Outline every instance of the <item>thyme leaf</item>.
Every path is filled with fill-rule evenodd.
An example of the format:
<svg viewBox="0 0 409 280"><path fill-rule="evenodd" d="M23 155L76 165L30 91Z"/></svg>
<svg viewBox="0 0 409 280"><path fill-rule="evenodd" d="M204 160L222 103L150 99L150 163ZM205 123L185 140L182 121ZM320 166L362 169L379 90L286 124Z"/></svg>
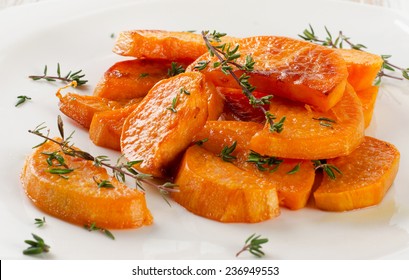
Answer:
<svg viewBox="0 0 409 280"><path fill-rule="evenodd" d="M238 252L237 251L236 257L237 257L242 253L246 251L247 251L254 255L255 256L260 258L264 256L265 254L262 250L262 245L268 242L268 238L262 238L261 235L257 235L257 237L255 233L246 239L245 244L242 249Z"/></svg>
<svg viewBox="0 0 409 280"><path fill-rule="evenodd" d="M336 179L336 173L342 175L342 173L340 169L334 165L326 163L326 161L322 160L314 160L311 162L313 162L315 169L315 170L322 169L332 180Z"/></svg>
<svg viewBox="0 0 409 280"><path fill-rule="evenodd" d="M109 238L113 240L115 240L115 238L113 234L108 230L107 229L96 226L96 223L94 222L89 225L84 225L84 228L91 232L92 231L98 231L104 234Z"/></svg>
<svg viewBox="0 0 409 280"><path fill-rule="evenodd" d="M171 62L171 66L167 73L169 77L172 77L185 72L185 70L183 66L178 64L177 62Z"/></svg>
<svg viewBox="0 0 409 280"><path fill-rule="evenodd" d="M43 219L39 218L35 218L35 220L34 218L35 222L34 224L38 226L36 227L42 227L44 226L46 222L45 217L41 218Z"/></svg>
<svg viewBox="0 0 409 280"><path fill-rule="evenodd" d="M276 157L264 156L252 150L251 150L249 155L248 156L247 162L254 163L258 169L258 170L263 171L267 171L271 173L275 172L279 167L283 160L277 159Z"/></svg>
<svg viewBox="0 0 409 280"><path fill-rule="evenodd" d="M24 103L28 100L32 100L30 99L32 98L25 95L19 95L21 96L17 96L18 101L17 102L15 105L15 107L17 107Z"/></svg>
<svg viewBox="0 0 409 280"><path fill-rule="evenodd" d="M236 157L232 155L231 155L234 151L237 145L237 141L234 141L232 145L231 146L227 146L223 147L223 148L220 154L219 155L222 159L222 160L227 162L231 162L236 159Z"/></svg>
<svg viewBox="0 0 409 280"><path fill-rule="evenodd" d="M29 247L23 251L23 254L28 255L34 255L38 254L45 253L49 252L50 246L46 244L42 238L37 235L32 233L33 239L35 240L25 240L24 242L29 245L31 246Z"/></svg>

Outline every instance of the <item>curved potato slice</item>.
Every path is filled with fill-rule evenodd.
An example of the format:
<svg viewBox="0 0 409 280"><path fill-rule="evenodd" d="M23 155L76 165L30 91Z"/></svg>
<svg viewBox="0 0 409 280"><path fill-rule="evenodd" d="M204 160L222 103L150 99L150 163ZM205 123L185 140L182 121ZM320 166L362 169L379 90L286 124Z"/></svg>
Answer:
<svg viewBox="0 0 409 280"><path fill-rule="evenodd" d="M63 220L83 226L94 223L99 227L114 229L134 228L152 224L153 219L146 205L145 194L135 189L131 189L109 176L104 168L95 166L92 161L88 161L80 158L65 155L60 152L60 146L50 141L48 141L39 147L27 158L21 175L21 179L25 192L32 202L41 210ZM50 153L61 156L67 167L59 166L56 160L51 161L56 165L51 167L47 161L50 157ZM74 170L62 176L52 173L52 169L70 169ZM98 187L98 182L108 180L115 187L111 188L104 188Z"/></svg>

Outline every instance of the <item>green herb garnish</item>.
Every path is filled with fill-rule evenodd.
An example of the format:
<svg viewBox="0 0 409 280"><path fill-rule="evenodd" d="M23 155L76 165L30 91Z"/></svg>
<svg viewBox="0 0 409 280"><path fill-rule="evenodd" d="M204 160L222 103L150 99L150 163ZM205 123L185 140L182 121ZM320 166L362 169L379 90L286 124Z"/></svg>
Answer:
<svg viewBox="0 0 409 280"><path fill-rule="evenodd" d="M17 96L18 101L17 102L15 105L15 107L17 107L22 104L26 102L27 100L31 100L31 97L26 96L24 95L19 95L21 96Z"/></svg>
<svg viewBox="0 0 409 280"><path fill-rule="evenodd" d="M49 252L50 246L46 244L42 238L32 233L34 240L25 240L24 242L30 245L30 247L29 247L23 251L23 254L28 255L34 255L38 254L45 253Z"/></svg>
<svg viewBox="0 0 409 280"><path fill-rule="evenodd" d="M85 77L85 74L81 74L82 70L77 71L73 73L74 72L70 71L65 76L61 76L61 72L60 65L58 62L57 67L57 76L51 76L47 75L48 69L46 64L43 71L43 75L30 75L29 78L33 80L45 80L51 82L58 80L71 83L75 81L77 86L81 86L87 83L89 81L81 78Z"/></svg>
<svg viewBox="0 0 409 280"><path fill-rule="evenodd" d="M245 245L244 246L236 255L237 258L242 252L248 251L255 256L259 257L263 257L265 254L262 250L262 245L268 242L268 238L261 238L261 235L256 236L255 232L245 241Z"/></svg>

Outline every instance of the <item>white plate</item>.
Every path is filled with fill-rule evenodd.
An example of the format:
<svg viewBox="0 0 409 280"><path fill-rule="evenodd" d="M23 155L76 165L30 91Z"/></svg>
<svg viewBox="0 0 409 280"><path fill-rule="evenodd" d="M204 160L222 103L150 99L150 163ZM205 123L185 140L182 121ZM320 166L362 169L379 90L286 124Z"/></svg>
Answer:
<svg viewBox="0 0 409 280"><path fill-rule="evenodd" d="M47 226L36 229L33 220L44 215L32 205L23 192L18 177L25 158L39 139L26 131L45 121L57 136L56 117L59 113L55 91L63 84L29 80L27 76L31 74L41 74L46 63L50 72L55 72L58 61L63 71L83 69L89 81L88 86L78 92L89 94L105 70L113 63L122 59L111 52L114 41L110 34L130 29L205 30L214 29L238 36L262 34L274 34L296 37L310 22L321 36L325 36L324 25L334 32L341 29L355 41L367 45L374 53L393 54L392 60L397 64L409 67L409 19L395 11L341 2L319 1L285 1L217 0L195 1L184 0L162 1L53 1L6 10L0 13L0 118L2 134L0 149L0 176L1 180L0 209L0 258L5 259L26 259L22 252L26 247L23 241L35 233L43 237L51 246L51 252L38 258L65 259L232 259L246 238L253 233L259 233L271 240L263 247L267 258L278 259L354 259L409 258L409 172L409 149L407 144L409 140L409 82L385 81L381 88L373 122L367 133L395 144L401 150L401 167L395 182L380 206L344 213L331 213L308 208L297 211L283 210L279 218L257 224L222 224L193 215L174 203L171 209L153 190L147 193L148 204L155 218L154 225L135 230L113 231L116 240L112 241L101 234L90 232L47 215ZM75 144L95 155L109 155L115 158L119 154L95 146L91 143L85 130L64 116L67 131L75 130ZM28 95L33 99L20 107L14 107L18 95Z"/></svg>

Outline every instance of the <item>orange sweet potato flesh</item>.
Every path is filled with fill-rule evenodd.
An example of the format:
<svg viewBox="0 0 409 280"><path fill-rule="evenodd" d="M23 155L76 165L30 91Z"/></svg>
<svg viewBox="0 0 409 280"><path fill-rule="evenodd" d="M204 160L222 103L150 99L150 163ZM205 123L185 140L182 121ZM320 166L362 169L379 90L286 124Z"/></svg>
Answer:
<svg viewBox="0 0 409 280"><path fill-rule="evenodd" d="M139 103L137 103L130 106L123 108L114 110L110 110L96 113L93 117L90 125L89 132L89 136L93 143L98 146L109 148L115 150L120 150L120 139L124 122L127 117L135 110Z"/></svg>
<svg viewBox="0 0 409 280"><path fill-rule="evenodd" d="M304 159L324 159L333 158L350 154L362 141L364 137L364 120L361 102L354 91L352 87L348 85L341 101L330 110L326 112L313 111L310 107L300 103L296 103L285 99L275 98L271 101L270 108L270 112L277 116L277 121L286 116L283 132L279 133L269 131L269 126L265 125L264 129L253 136L250 143L250 148L255 151L261 154L285 158ZM319 120L321 117L335 121L335 123Z"/></svg>
<svg viewBox="0 0 409 280"><path fill-rule="evenodd" d="M181 205L194 214L214 220L227 223L254 223L264 221L270 219L279 215L279 207L276 190L273 184L237 167L230 163L224 161L210 152L196 145L194 145L187 149L182 161L179 171L174 182L178 185L179 192L172 193L172 198Z"/></svg>
<svg viewBox="0 0 409 280"><path fill-rule="evenodd" d="M171 62L163 60L136 59L117 62L106 71L94 90L94 95L112 100L119 100L136 98L145 96L155 83L163 79L168 78L168 71L171 67ZM186 68L186 63L176 62L176 64Z"/></svg>
<svg viewBox="0 0 409 280"><path fill-rule="evenodd" d="M119 102L113 101L103 98L96 96L89 96L72 93L68 93L63 96L59 91L56 96L59 98L59 108L62 113L74 120L85 128L89 128L92 120L92 118L95 113L115 109L120 108L124 105Z"/></svg>
<svg viewBox="0 0 409 280"><path fill-rule="evenodd" d="M337 51L344 59L346 63L348 71L348 82L353 86L356 91L360 91L368 88L372 86L375 79L382 66L383 62L381 56L362 51L351 49L337 49Z"/></svg>
<svg viewBox="0 0 409 280"><path fill-rule="evenodd" d="M375 205L381 202L385 194L392 184L398 171L400 156L399 151L392 144L367 136L360 146L349 155L330 160L328 160L328 164L332 164L338 167L344 173L338 176L334 179L330 179L325 173L322 183L314 193L315 202L317 207L324 210L333 211L346 211Z"/></svg>
<svg viewBox="0 0 409 280"><path fill-rule="evenodd" d="M288 208L294 210L302 208L306 205L314 182L315 174L314 168L311 161L299 160L282 159L283 161L274 172L264 171L259 170L255 164L247 161L250 153L249 144L252 136L263 128L262 124L251 122L223 121L208 121L202 130L195 136L194 141L198 141L204 139L209 139L201 145L203 148L215 154L219 154L224 147L231 146L235 140L237 144L235 151L231 154L237 157L232 163L238 167L247 171L256 176L267 180L276 187L280 205ZM301 164L299 171L293 174L288 174L297 164Z"/></svg>
<svg viewBox="0 0 409 280"><path fill-rule="evenodd" d="M137 108L128 117L125 121L121 137L121 150L127 159L132 161L137 160L143 160L140 164L134 167L145 173L148 173L158 177L166 176L166 169L187 147L190 143L193 137L204 125L208 117L208 84L202 74L198 73L183 73L171 78L158 82L150 91ZM189 91L189 95L185 94L183 90ZM170 110L173 106L174 111Z"/></svg>
<svg viewBox="0 0 409 280"><path fill-rule="evenodd" d="M241 39L237 41L240 46L239 50L241 57L236 61L244 66L246 56L251 55L255 61L254 70L250 74L249 81L258 91L310 104L322 111L327 111L340 100L344 92L348 74L346 64L341 55L328 48L307 42L285 37L271 36L259 36ZM202 71L216 86L232 88L241 88L232 76L223 74L220 69L210 66ZM213 65L217 58L212 58L206 53L189 66L188 70L192 71L199 61L212 61L209 65ZM236 75L240 77L243 71L235 70Z"/></svg>
<svg viewBox="0 0 409 280"><path fill-rule="evenodd" d="M124 56L131 56L137 58L159 59L176 60L194 60L207 51L205 44L200 34L198 34L187 32L178 32L159 30L134 30L130 31L124 31L120 33L113 50L117 54Z"/></svg>
<svg viewBox="0 0 409 280"><path fill-rule="evenodd" d="M361 101L363 110L365 127L366 129L370 124L372 119L376 101L378 93L379 87L377 86L372 86L368 88L363 90L357 91L357 95Z"/></svg>
<svg viewBox="0 0 409 280"><path fill-rule="evenodd" d="M75 170L65 175L69 178L63 178L59 175L48 172L49 168L47 161L48 156L43 153L60 151L58 145L49 141L37 149L26 159L21 176L22 184L27 195L34 205L44 212L71 223L77 224L82 226L94 223L99 227L113 229L135 228L151 224L153 219L146 205L145 194L135 189L131 189L109 176L104 168L95 166L92 161L76 158L62 154L68 167ZM116 188L99 188L94 178L98 181L109 180Z"/></svg>

